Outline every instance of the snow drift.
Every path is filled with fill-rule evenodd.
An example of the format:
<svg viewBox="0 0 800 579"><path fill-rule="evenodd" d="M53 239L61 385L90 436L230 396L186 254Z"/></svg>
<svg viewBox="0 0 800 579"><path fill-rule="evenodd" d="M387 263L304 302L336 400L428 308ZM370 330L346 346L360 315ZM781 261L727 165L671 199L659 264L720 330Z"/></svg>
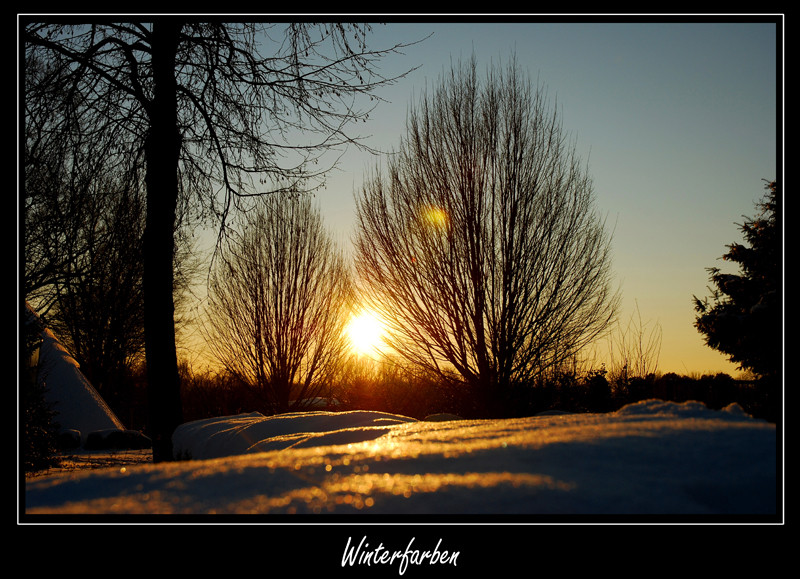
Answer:
<svg viewBox="0 0 800 579"><path fill-rule="evenodd" d="M450 515L776 515L778 511L778 463L775 425L745 415L736 404L717 412L695 402L676 404L650 399L607 414L562 414L515 419L422 421L378 412L313 412L265 417L256 413L192 422L179 427L174 436L175 454L192 460L53 475L26 482L25 510L28 515L90 514L250 514L273 515L307 514Z"/></svg>
<svg viewBox="0 0 800 579"><path fill-rule="evenodd" d="M26 324L34 325L41 335L38 359L38 379L45 384L45 398L57 413L56 419L62 431L76 433L80 438L80 445L85 445L91 433L104 433L126 430L121 422L81 371L78 363L60 342L50 329L45 327L38 315L26 301Z"/></svg>
<svg viewBox="0 0 800 579"><path fill-rule="evenodd" d="M290 448L349 444L374 439L389 432L391 425L416 421L407 417L371 411L339 412L325 412L317 411L282 414L268 418L257 412L229 417L215 418L195 421L179 426L173 436L173 451L176 458L202 459L217 458L232 455Z"/></svg>

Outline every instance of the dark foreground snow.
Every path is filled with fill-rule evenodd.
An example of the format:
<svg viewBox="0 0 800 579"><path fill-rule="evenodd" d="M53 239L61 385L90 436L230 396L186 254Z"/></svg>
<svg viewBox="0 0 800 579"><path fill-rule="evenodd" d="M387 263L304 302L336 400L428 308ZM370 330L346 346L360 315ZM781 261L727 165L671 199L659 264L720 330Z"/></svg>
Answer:
<svg viewBox="0 0 800 579"><path fill-rule="evenodd" d="M649 400L606 414L572 414L515 419L426 421L376 412L315 412L266 417L256 413L188 423L179 428L174 437L176 454L189 460L160 464L144 463L59 473L26 481L23 506L26 515L93 514L255 514L502 515L778 515L779 460L775 425L746 416L736 404L717 412L695 402L680 404Z"/></svg>

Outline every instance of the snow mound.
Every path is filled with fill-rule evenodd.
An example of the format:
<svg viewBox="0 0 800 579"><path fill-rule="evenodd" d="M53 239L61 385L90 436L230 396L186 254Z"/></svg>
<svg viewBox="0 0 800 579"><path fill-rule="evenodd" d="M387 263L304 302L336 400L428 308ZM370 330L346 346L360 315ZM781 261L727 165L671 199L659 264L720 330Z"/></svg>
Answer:
<svg viewBox="0 0 800 579"><path fill-rule="evenodd" d="M732 403L718 411L709 408L699 401L690 401L679 403L654 399L650 399L626 405L615 413L619 416L672 416L678 418L717 418L743 420L754 420L751 416L745 413L739 404Z"/></svg>
<svg viewBox="0 0 800 579"><path fill-rule="evenodd" d="M193 421L179 426L173 435L173 451L176 459L208 459L240 454L314 446L357 443L376 438L388 432L388 426L415 421L413 418L373 411L327 412L323 411L289 413L266 417L258 412Z"/></svg>
<svg viewBox="0 0 800 579"><path fill-rule="evenodd" d="M45 384L45 398L57 413L55 420L60 424L62 434L75 430L80 433L81 444L85 445L90 434L95 431L126 430L122 423L81 371L78 363L49 328L45 328L37 314L27 302L26 323L35 325L41 332L42 341L39 350L39 380Z"/></svg>

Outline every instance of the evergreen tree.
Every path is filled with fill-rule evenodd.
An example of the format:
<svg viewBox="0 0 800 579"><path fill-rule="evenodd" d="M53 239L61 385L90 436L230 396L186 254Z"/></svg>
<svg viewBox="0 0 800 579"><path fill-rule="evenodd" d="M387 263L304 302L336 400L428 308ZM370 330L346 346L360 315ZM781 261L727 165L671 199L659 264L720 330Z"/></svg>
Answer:
<svg viewBox="0 0 800 579"><path fill-rule="evenodd" d="M716 287L710 299L694 298L697 314L695 326L704 336L707 345L721 352L742 369L748 369L763 378L776 378L779 374L782 350L782 337L781 268L782 248L777 214L780 201L780 190L776 181L766 184L767 193L757 205L761 212L756 218L748 219L740 226L745 244L733 243L722 259L738 264L741 273L736 274L722 273L719 268L708 268L710 280Z"/></svg>
<svg viewBox="0 0 800 579"><path fill-rule="evenodd" d="M23 428L22 435L22 453L25 471L29 472L43 470L56 465L60 462L56 454L58 425L56 421L56 413L45 398L45 386L38 376L38 352L41 342L40 329L36 323L26 323L24 330L24 363L20 378Z"/></svg>

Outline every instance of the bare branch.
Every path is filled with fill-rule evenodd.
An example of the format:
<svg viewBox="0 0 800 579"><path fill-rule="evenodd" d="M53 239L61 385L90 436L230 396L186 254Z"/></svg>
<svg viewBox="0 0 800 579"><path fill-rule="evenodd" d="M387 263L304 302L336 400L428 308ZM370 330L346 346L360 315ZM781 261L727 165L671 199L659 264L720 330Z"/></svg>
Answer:
<svg viewBox="0 0 800 579"><path fill-rule="evenodd" d="M308 198L265 197L261 200L256 210L245 218L242 232L233 238L215 267L211 280L204 333L213 352L227 370L260 393L268 409L276 413L297 409L331 384L344 358L346 342L344 328L351 305L352 291L348 270L340 251L336 249L324 230L320 214Z"/></svg>
<svg viewBox="0 0 800 579"><path fill-rule="evenodd" d="M381 313L388 328L390 345L406 359L446 378L454 368L475 393L488 392L500 399L512 386L529 383L539 373L564 361L603 332L615 313L617 297L610 287L610 247L604 224L592 207L592 184L541 89L534 91L520 78L514 63L501 72L490 71L483 83L479 81L474 60L468 65L453 69L432 92L426 93L409 115L406 137L383 175L378 168L357 197L356 266L369 306Z"/></svg>

